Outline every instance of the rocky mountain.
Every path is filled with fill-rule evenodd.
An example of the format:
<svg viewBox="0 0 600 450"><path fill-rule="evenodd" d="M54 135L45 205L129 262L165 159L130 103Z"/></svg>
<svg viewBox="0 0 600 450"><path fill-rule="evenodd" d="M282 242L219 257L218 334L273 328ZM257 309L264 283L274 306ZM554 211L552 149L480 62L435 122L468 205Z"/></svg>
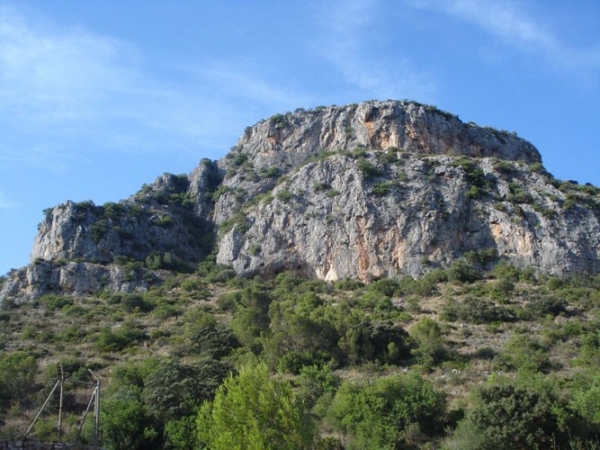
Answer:
<svg viewBox="0 0 600 450"><path fill-rule="evenodd" d="M162 270L191 270L210 255L216 255L216 262L232 267L239 275L272 274L287 270L326 280L358 278L364 281L403 275L418 276L436 267L445 267L462 258L483 266L501 259L520 267L531 266L546 274L600 273L600 189L571 181L561 182L545 171L535 146L511 133L460 121L458 117L429 106L407 101L373 101L340 107L322 107L274 116L246 129L233 149L220 161L202 160L190 175L164 175L124 201L102 205L69 202L47 210L32 249L31 264L9 274L0 291L0 299L20 302L51 292L80 295L101 290L120 291L142 290L160 281Z"/></svg>

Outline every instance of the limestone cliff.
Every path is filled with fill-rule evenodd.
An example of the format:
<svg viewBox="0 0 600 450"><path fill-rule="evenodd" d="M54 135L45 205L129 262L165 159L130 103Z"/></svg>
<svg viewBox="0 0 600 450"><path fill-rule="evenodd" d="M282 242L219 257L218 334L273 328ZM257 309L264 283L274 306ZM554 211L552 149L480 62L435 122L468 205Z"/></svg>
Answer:
<svg viewBox="0 0 600 450"><path fill-rule="evenodd" d="M230 265L241 275L293 270L329 281L352 276L367 281L377 278L404 275L418 276L434 267L445 267L466 254L490 252L511 263L554 274L600 271L600 189L556 180L543 169L538 151L528 142L511 133L461 122L456 116L413 102L385 101L280 114L248 128L228 155L216 163L205 160L188 176L165 175L124 202L102 205L67 203L47 211L34 244L31 265L10 275L2 288L0 298L27 299L48 291L73 292L144 289L146 281L158 277L157 269L190 269L213 250L219 263ZM140 272L124 281L118 269L135 263Z"/></svg>

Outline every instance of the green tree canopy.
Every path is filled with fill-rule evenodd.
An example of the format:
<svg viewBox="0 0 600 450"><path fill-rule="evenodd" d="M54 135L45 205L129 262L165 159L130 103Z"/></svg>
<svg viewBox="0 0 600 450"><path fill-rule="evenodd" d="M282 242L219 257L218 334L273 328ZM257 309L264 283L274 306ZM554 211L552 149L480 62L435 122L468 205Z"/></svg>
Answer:
<svg viewBox="0 0 600 450"><path fill-rule="evenodd" d="M313 422L306 413L302 404L294 394L289 383L270 378L267 366L261 363L255 366L243 366L238 376L230 375L218 389L213 402L205 402L199 412L197 422L199 441L212 450L295 450L312 448L316 438L316 434Z"/></svg>
<svg viewBox="0 0 600 450"><path fill-rule="evenodd" d="M553 448L564 443L564 421L569 417L565 405L553 391L552 386L547 383L537 383L533 380L526 382L498 378L475 390L472 404L465 419L460 423L455 435L454 445L448 448L497 450L512 449L532 449Z"/></svg>
<svg viewBox="0 0 600 450"><path fill-rule="evenodd" d="M370 384L364 385L349 382L343 383L334 398L332 406L332 414L339 428L351 437L349 449L395 449L402 443L404 433L411 425L416 424L422 432L431 434L439 431L446 411L446 399L444 394L435 390L431 383L415 373L383 377Z"/></svg>
<svg viewBox="0 0 600 450"><path fill-rule="evenodd" d="M145 450L162 448L163 438L162 426L146 405L140 399L139 390L132 386L125 386L102 405L101 416L103 445L110 450Z"/></svg>

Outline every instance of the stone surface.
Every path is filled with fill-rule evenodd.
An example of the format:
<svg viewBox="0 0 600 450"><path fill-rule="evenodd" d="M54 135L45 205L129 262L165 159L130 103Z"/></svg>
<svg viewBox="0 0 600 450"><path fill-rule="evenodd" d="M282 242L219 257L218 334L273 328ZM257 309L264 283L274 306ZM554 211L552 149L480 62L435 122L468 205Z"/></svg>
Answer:
<svg viewBox="0 0 600 450"><path fill-rule="evenodd" d="M144 290L158 275L155 269L191 268L214 250L219 263L230 265L242 276L291 270L329 281L349 277L365 280L404 275L418 276L435 267L446 267L467 253L494 249L500 258L521 267L532 266L540 271L559 275L583 272L600 273L600 191L594 187L557 181L542 168L540 155L533 145L511 133L461 122L456 116L419 103L386 101L279 114L247 128L231 152L218 162L204 160L187 176L166 174L125 201L100 206L68 202L47 211L34 243L31 265L10 274L0 291L0 298L24 301L50 291L79 295L99 290L122 291ZM141 261L146 268L131 274L131 261Z"/></svg>

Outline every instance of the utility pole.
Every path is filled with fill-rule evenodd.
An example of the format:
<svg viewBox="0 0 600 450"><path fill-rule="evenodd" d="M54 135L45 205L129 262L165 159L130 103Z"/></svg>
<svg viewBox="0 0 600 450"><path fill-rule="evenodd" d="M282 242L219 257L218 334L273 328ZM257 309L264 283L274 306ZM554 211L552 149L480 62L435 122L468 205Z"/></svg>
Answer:
<svg viewBox="0 0 600 450"><path fill-rule="evenodd" d="M58 386L60 382L60 379L54 386L50 393L46 399L46 400L35 417L33 421L26 432L23 439L27 439L27 437L38 419L46 406L50 400L52 395Z"/></svg>
<svg viewBox="0 0 600 450"><path fill-rule="evenodd" d="M95 418L94 425L93 445L96 446L98 445L99 437L99 424L100 402L100 379L89 368L88 370L90 373L96 380L95 396L94 413Z"/></svg>
<svg viewBox="0 0 600 450"><path fill-rule="evenodd" d="M100 387L101 383L99 377L89 369L88 370L94 379L95 377L95 383L75 381L73 382L91 386L95 386L84 414L78 431L76 440L78 440L83 428L87 416L93 402L94 406L94 427L92 440L94 446L98 446L99 439L100 409ZM61 363L60 368L60 377L56 382L54 386L24 435L24 439L26 439L56 390L59 388L60 396L59 400L58 423L58 441L62 443L62 427L63 405L63 397L65 377L63 365Z"/></svg>
<svg viewBox="0 0 600 450"><path fill-rule="evenodd" d="M60 395L59 402L58 425L58 441L61 442L62 438L62 421L63 403L63 399L64 377L64 371L62 363L60 366Z"/></svg>

